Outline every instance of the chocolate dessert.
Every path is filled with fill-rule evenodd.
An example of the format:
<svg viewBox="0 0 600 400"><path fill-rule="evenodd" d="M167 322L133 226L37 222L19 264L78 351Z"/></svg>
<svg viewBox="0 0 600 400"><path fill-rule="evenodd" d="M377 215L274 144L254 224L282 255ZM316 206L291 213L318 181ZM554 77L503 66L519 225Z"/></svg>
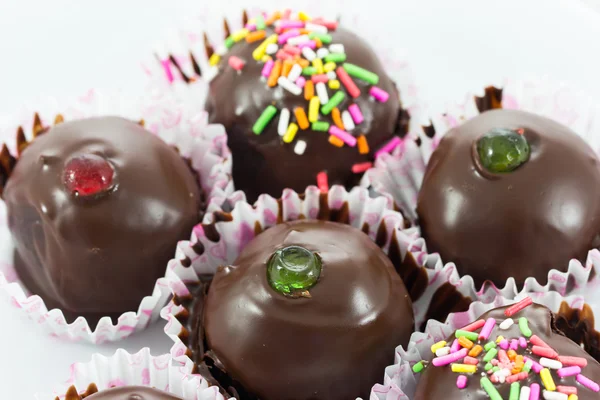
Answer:
<svg viewBox="0 0 600 400"><path fill-rule="evenodd" d="M195 324L192 334L194 348L190 349L200 369L208 372L224 390L240 399L282 400L291 399L353 399L359 396L367 399L371 386L382 379L385 367L393 361L393 349L400 344L407 344L414 327L412 304L405 287L390 261L378 246L359 230L339 223L306 220L279 224L263 232L247 245L233 265L219 268L203 300L196 302L189 317Z"/></svg>
<svg viewBox="0 0 600 400"><path fill-rule="evenodd" d="M400 141L394 136L406 134L408 115L400 106L398 91L368 42L359 36L339 27L337 22L320 19L308 19L288 13L276 13L267 17L260 15L248 22L244 29L228 34L225 44L226 51L219 53L207 44L210 63L218 71L210 83L210 90L206 103L210 123L224 124L233 158L233 178L236 188L244 191L249 201L254 202L260 194L266 193L279 198L285 187L300 192L310 185L316 185L325 191L329 185L340 184L350 188L358 183L364 171L369 168L375 153L383 147L386 152Z"/></svg>
<svg viewBox="0 0 600 400"><path fill-rule="evenodd" d="M528 277L535 277L542 285L547 282L548 272L552 269L565 271L571 258L585 262L588 251L598 246L600 229L600 165L596 154L583 139L566 127L552 120L522 111L506 110L493 110L484 112L450 131L445 135L429 161L418 199L417 212L428 251L439 253L444 262L455 262L459 274L472 276L478 289L487 279L500 287L512 276L520 287Z"/></svg>
<svg viewBox="0 0 600 400"><path fill-rule="evenodd" d="M455 399L565 399L574 394L581 400L590 400L599 398L600 364L574 342L567 338L556 328L553 313L546 307L532 303L530 297L514 305L493 309L483 315L476 321L442 342L434 344L431 349L437 354L421 373L414 400ZM422 363L412 369L418 371Z"/></svg>
<svg viewBox="0 0 600 400"><path fill-rule="evenodd" d="M75 387L70 387L64 400L141 400L183 400L183 399L157 389L141 386L125 386L98 391L95 385L91 385L84 394L78 394ZM55 400L59 400L58 396Z"/></svg>
<svg viewBox="0 0 600 400"><path fill-rule="evenodd" d="M39 131L37 137L29 143L19 134L19 158L14 158L5 150L2 155L4 184L2 195L7 207L8 222L16 248L15 266L20 279L28 290L42 297L48 307L61 309L70 321L83 315L92 323L102 316L117 316L124 312L137 310L143 297L151 295L156 280L163 276L168 260L173 257L177 241L188 238L193 227L199 220L201 193L196 175L174 149L136 123L118 117L103 117L67 122ZM12 162L6 165L7 156Z"/></svg>

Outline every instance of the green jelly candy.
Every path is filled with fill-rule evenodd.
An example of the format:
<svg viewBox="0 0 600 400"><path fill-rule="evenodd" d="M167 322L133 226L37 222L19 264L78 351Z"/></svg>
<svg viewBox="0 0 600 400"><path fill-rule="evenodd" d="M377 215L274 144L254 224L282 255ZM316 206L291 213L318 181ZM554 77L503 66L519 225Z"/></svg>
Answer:
<svg viewBox="0 0 600 400"><path fill-rule="evenodd" d="M321 270L321 260L316 254L300 246L289 246L276 251L271 257L268 263L267 270L267 278L271 287L282 294L290 296L295 296L307 290L316 284L320 276Z"/></svg>
<svg viewBox="0 0 600 400"><path fill-rule="evenodd" d="M529 160L530 152L530 147L525 136L513 130L501 128L495 128L488 132L478 139L477 144L477 152L481 163L484 168L493 173L506 173L514 170Z"/></svg>

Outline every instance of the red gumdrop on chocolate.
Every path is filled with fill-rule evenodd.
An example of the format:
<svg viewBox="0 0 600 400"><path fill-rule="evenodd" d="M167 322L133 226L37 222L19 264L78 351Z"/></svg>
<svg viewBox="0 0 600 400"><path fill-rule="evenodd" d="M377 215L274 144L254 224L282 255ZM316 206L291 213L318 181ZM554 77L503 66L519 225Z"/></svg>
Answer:
<svg viewBox="0 0 600 400"><path fill-rule="evenodd" d="M84 154L70 158L63 169L63 181L65 186L70 193L77 196L91 196L106 192L113 187L113 182L114 170L111 164L102 157L94 154Z"/></svg>

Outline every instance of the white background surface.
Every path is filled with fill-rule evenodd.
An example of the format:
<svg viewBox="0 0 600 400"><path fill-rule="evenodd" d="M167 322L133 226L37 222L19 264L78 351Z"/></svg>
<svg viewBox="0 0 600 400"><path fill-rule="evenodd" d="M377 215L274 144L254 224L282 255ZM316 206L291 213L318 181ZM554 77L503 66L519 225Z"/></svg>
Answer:
<svg viewBox="0 0 600 400"><path fill-rule="evenodd" d="M504 77L525 78L548 74L559 80L565 80L592 93L600 93L600 55L597 44L600 33L600 14L582 2L571 0L506 0L501 2L488 0L424 0L366 1L345 1L346 7L356 3L356 13L372 13L374 22L388 30L390 37L410 56L421 95L433 109L441 110L447 103L462 99L465 92L479 88L488 83L500 83ZM0 114L10 114L40 94L64 96L81 94L90 87L142 90L146 78L140 72L139 61L149 56L154 42L181 19L201 8L205 0L137 0L67 1L0 0ZM0 301L0 399L31 399L34 392L49 392L55 384L67 379L71 362L89 360L93 351L111 355L118 346L134 351L149 345L155 354L167 352L171 341L162 334L162 320L146 332L120 343L95 347L88 345L64 343L44 336L28 321L7 305ZM240 2L234 0L227 8L236 10L238 4L282 5L292 3L287 1ZM398 3L391 9L383 7L385 3ZM322 0L329 5L335 2Z"/></svg>

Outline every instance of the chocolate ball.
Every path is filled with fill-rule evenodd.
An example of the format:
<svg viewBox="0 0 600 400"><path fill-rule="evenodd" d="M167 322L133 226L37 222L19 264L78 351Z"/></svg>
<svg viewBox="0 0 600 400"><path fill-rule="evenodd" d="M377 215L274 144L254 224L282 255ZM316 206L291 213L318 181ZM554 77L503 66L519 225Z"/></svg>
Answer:
<svg viewBox="0 0 600 400"><path fill-rule="evenodd" d="M80 396L74 388L68 392L64 400L81 400L84 398L87 400L183 400L183 399L163 391L148 387L140 386L123 386L100 391L88 396Z"/></svg>
<svg viewBox="0 0 600 400"><path fill-rule="evenodd" d="M31 292L41 296L49 308L61 308L69 321L81 315L92 321L106 315L116 316L124 312L137 310L143 297L151 295L156 280L164 275L167 263L174 255L177 242L188 238L193 227L199 220L201 194L197 178L188 165L173 148L134 122L114 117L87 119L59 124L33 140L20 156L3 192L8 214L8 223L16 248L15 266L20 279Z"/></svg>
<svg viewBox="0 0 600 400"><path fill-rule="evenodd" d="M552 269L566 271L570 260L575 259L585 262L588 251L598 246L598 234L600 230L600 168L597 156L584 140L566 127L552 120L526 112L510 110L494 110L485 112L452 129L443 138L429 161L418 198L417 211L423 235L429 252L438 252L444 262L455 262L459 274L472 276L478 289L487 279L500 287L512 276L519 286L529 277L535 277L542 285L547 282L548 272Z"/></svg>
<svg viewBox="0 0 600 400"><path fill-rule="evenodd" d="M367 399L372 385L381 381L385 368L393 362L394 347L407 343L414 327L412 305L405 286L382 250L363 233L347 225L318 221L299 221L276 225L257 236L241 253L234 265L220 269L211 284L205 303L203 330L198 326L194 335L205 341L211 362L233 381L238 393L244 393L241 398L268 400L303 399L353 399L359 396ZM287 294L273 281L290 283L294 279L281 279L281 275L272 273L270 265L281 261L293 266L286 272L299 275L297 290ZM317 282L303 279L310 271L318 276Z"/></svg>
<svg viewBox="0 0 600 400"><path fill-rule="evenodd" d="M533 346L538 346L542 341L546 344L561 357L578 357L586 361L587 365L581 368L581 374L596 382L600 382L600 364L577 344L566 337L554 325L554 315L548 308L534 303L511 317L515 323L509 329L500 329L500 325L508 318L504 313L509 307L496 308L477 318L486 321L490 319L495 320L495 324L487 340L475 340L476 344L483 346L489 342L495 341L498 336L503 336L509 343L526 336L519 327L520 318L525 318L532 335L527 340L526 347L517 346L515 361L511 361L500 366L501 369L508 368L517 368L516 359L519 355L529 358L539 364L541 357ZM436 366L431 362L422 373L413 400L456 399L487 399L491 398L481 386L482 375L492 382L494 375L485 373L484 366L488 363L482 359L489 353L483 350L478 357L477 373L461 374L467 377L467 386L461 390L457 386L457 379L460 374L452 371L450 365L442 366ZM577 382L577 374L561 378L557 373L557 369L549 369L555 386L568 386L577 388L577 395L580 400L590 400L598 398L598 394ZM523 379L518 381L521 387L525 386L532 388L535 383L540 386L539 398L546 398L541 394L545 387L534 367ZM508 399L511 392L511 380L501 383L491 383L502 399ZM503 357L500 353L505 350L499 344L495 350L500 354L493 358L500 361ZM446 341L452 344L456 335L452 335ZM564 368L573 365L563 359ZM478 335L483 329L475 331ZM509 375L514 375L511 370ZM456 364L462 364L459 360Z"/></svg>
<svg viewBox="0 0 600 400"><path fill-rule="evenodd" d="M294 94L278 85L270 88L267 78L260 76L265 63L254 59L253 53L263 40L249 43L244 40L234 44L219 63L219 72L211 82L206 105L210 122L224 125L228 135L228 145L232 152L233 166L233 178L236 189L244 191L249 201L254 202L260 194L265 193L277 198L281 196L283 189L289 188L302 193L308 185L317 185L317 175L324 170L327 174L329 185L337 184L344 185L349 189L359 183L362 174L351 171L354 164L371 161L375 151L392 138L399 130L397 123L404 123L405 114L399 117L401 110L398 91L371 47L363 38L344 29L338 28L327 33L331 36L331 45L342 44L347 60L336 62L337 67L350 63L376 74L380 78L376 86L386 91L390 95L386 102L375 101L369 92L373 85L363 80L351 77L361 92L355 99L350 95L343 84L336 90L324 83L329 99L341 91L346 97L337 107L341 113L347 110L353 104L358 105L365 120L355 124L355 129L346 130L354 137L365 136L369 147L369 154L361 154L356 146L336 147L329 142L330 136L329 132L315 130L311 122L305 130L296 118L295 110L302 107L304 114L309 115L309 102L304 93ZM291 143L285 143L277 128L284 108L290 111L290 122L301 126ZM272 104L278 112L259 135L253 132L253 127L265 109ZM229 61L234 56L246 63L240 72L229 65ZM318 120L335 126L332 116L334 112L326 114L321 110ZM297 154L299 141L307 143L303 154ZM272 27L266 27L267 38L273 33ZM322 49L328 49L330 44L324 43ZM283 53L285 45L281 43L280 48ZM311 76L305 75L306 80L311 81ZM327 57L321 63L327 64ZM304 55L298 56L306 61Z"/></svg>

